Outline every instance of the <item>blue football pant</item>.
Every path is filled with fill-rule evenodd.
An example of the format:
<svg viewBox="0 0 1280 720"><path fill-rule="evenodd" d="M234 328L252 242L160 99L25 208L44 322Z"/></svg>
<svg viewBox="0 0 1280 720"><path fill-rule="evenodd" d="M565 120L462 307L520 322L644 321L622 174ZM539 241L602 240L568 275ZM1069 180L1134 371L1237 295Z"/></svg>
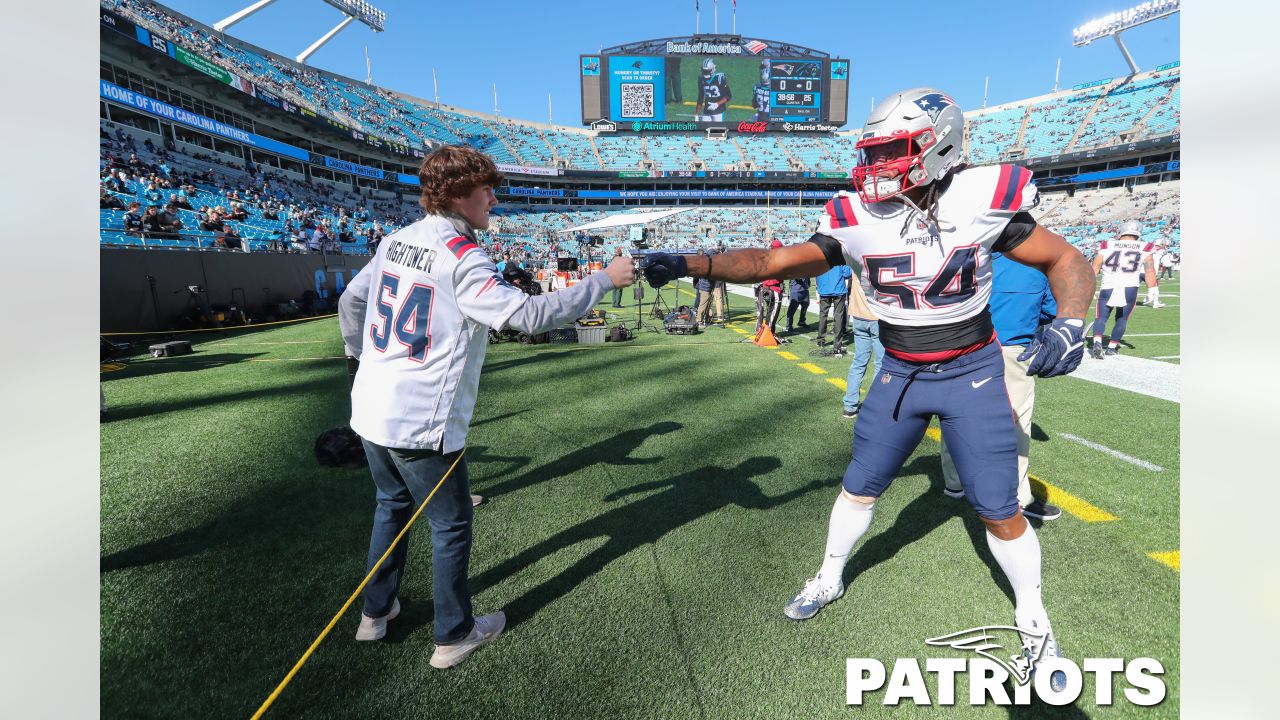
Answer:
<svg viewBox="0 0 1280 720"><path fill-rule="evenodd" d="M920 442L931 419L937 416L966 497L983 519L1004 520L1018 512L1016 419L1004 384L1005 365L1000 345L994 341L976 351L947 362L931 364L908 363L886 353L881 371L868 392L855 425L852 459L843 477L843 489L854 496L878 497L884 492Z"/></svg>
<svg viewBox="0 0 1280 720"><path fill-rule="evenodd" d="M1026 375L1030 360L1018 361L1017 357L1027 349L1023 345L1002 346L1005 369L1004 377L1011 404L1017 416L1018 486L1018 502L1023 508L1034 500L1029 481L1029 454L1031 438L1032 419L1035 397L1035 376ZM941 461L945 485L950 491L962 491L959 475L945 441L941 448Z"/></svg>
<svg viewBox="0 0 1280 720"><path fill-rule="evenodd" d="M1109 289L1100 290L1096 311L1096 318L1093 327L1093 334L1095 338L1103 335L1106 323L1114 308L1116 317L1110 339L1117 342L1122 338L1127 327L1127 322L1134 309L1137 296L1137 286L1120 289L1125 293L1126 304L1122 307L1112 308L1108 306L1113 290Z"/></svg>

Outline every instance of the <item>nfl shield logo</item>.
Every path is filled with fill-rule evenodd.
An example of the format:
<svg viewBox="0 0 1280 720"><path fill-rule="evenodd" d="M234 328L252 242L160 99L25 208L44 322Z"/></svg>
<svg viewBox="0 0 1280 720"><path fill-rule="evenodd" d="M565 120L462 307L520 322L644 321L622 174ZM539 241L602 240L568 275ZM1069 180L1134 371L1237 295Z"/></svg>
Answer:
<svg viewBox="0 0 1280 720"><path fill-rule="evenodd" d="M882 375L882 376L881 380L882 384L888 384L890 381L890 375L886 373L886 374Z"/></svg>

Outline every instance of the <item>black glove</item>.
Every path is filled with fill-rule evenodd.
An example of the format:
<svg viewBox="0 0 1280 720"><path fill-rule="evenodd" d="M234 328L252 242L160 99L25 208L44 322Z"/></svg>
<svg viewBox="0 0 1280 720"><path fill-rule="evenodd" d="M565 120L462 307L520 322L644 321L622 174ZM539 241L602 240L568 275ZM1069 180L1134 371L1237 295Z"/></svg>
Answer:
<svg viewBox="0 0 1280 720"><path fill-rule="evenodd" d="M1057 318L1035 337L1025 351L1017 357L1019 361L1031 360L1027 370L1027 375L1047 378L1070 373L1078 367L1082 360L1084 352L1084 320L1073 318Z"/></svg>
<svg viewBox="0 0 1280 720"><path fill-rule="evenodd" d="M347 355L346 360L347 371L350 378L354 378L359 368L359 361L357 358Z"/></svg>
<svg viewBox="0 0 1280 720"><path fill-rule="evenodd" d="M688 276L687 262L684 256L659 252L647 255L642 264L642 270L645 278L653 288L660 287L672 280Z"/></svg>

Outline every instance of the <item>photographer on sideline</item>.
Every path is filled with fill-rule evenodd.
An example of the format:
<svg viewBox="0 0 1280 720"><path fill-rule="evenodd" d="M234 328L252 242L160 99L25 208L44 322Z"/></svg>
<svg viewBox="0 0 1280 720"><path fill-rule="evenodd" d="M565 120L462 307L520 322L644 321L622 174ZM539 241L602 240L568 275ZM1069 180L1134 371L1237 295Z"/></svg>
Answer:
<svg viewBox="0 0 1280 720"><path fill-rule="evenodd" d="M423 511L431 532L435 650L429 662L435 668L454 667L479 647L493 641L506 626L503 612L474 617L467 582L472 535L472 506L466 460L462 456L488 342L488 329L508 327L535 335L587 313L610 289L633 284L634 268L627 258L615 258L604 271L555 294L530 296L505 281L478 243L475 231L487 229L501 175L491 159L470 147L444 146L425 157L419 170L424 218L384 238L371 262L354 278L339 302L340 326L348 354L360 360L352 392L351 428L362 438L376 490L376 505L367 566L372 568L439 482L438 489ZM385 636L387 622L399 614L398 596L407 556L407 537L378 569L364 591L364 608L356 640L376 640Z"/></svg>

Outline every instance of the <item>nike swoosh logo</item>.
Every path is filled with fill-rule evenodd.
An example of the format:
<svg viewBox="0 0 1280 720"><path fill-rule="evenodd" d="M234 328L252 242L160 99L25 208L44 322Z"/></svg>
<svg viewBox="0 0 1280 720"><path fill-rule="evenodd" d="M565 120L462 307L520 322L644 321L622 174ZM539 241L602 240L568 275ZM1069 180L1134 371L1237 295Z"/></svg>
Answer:
<svg viewBox="0 0 1280 720"><path fill-rule="evenodd" d="M981 387L993 378L989 377L981 381L971 381L971 386L973 389L977 389Z"/></svg>

